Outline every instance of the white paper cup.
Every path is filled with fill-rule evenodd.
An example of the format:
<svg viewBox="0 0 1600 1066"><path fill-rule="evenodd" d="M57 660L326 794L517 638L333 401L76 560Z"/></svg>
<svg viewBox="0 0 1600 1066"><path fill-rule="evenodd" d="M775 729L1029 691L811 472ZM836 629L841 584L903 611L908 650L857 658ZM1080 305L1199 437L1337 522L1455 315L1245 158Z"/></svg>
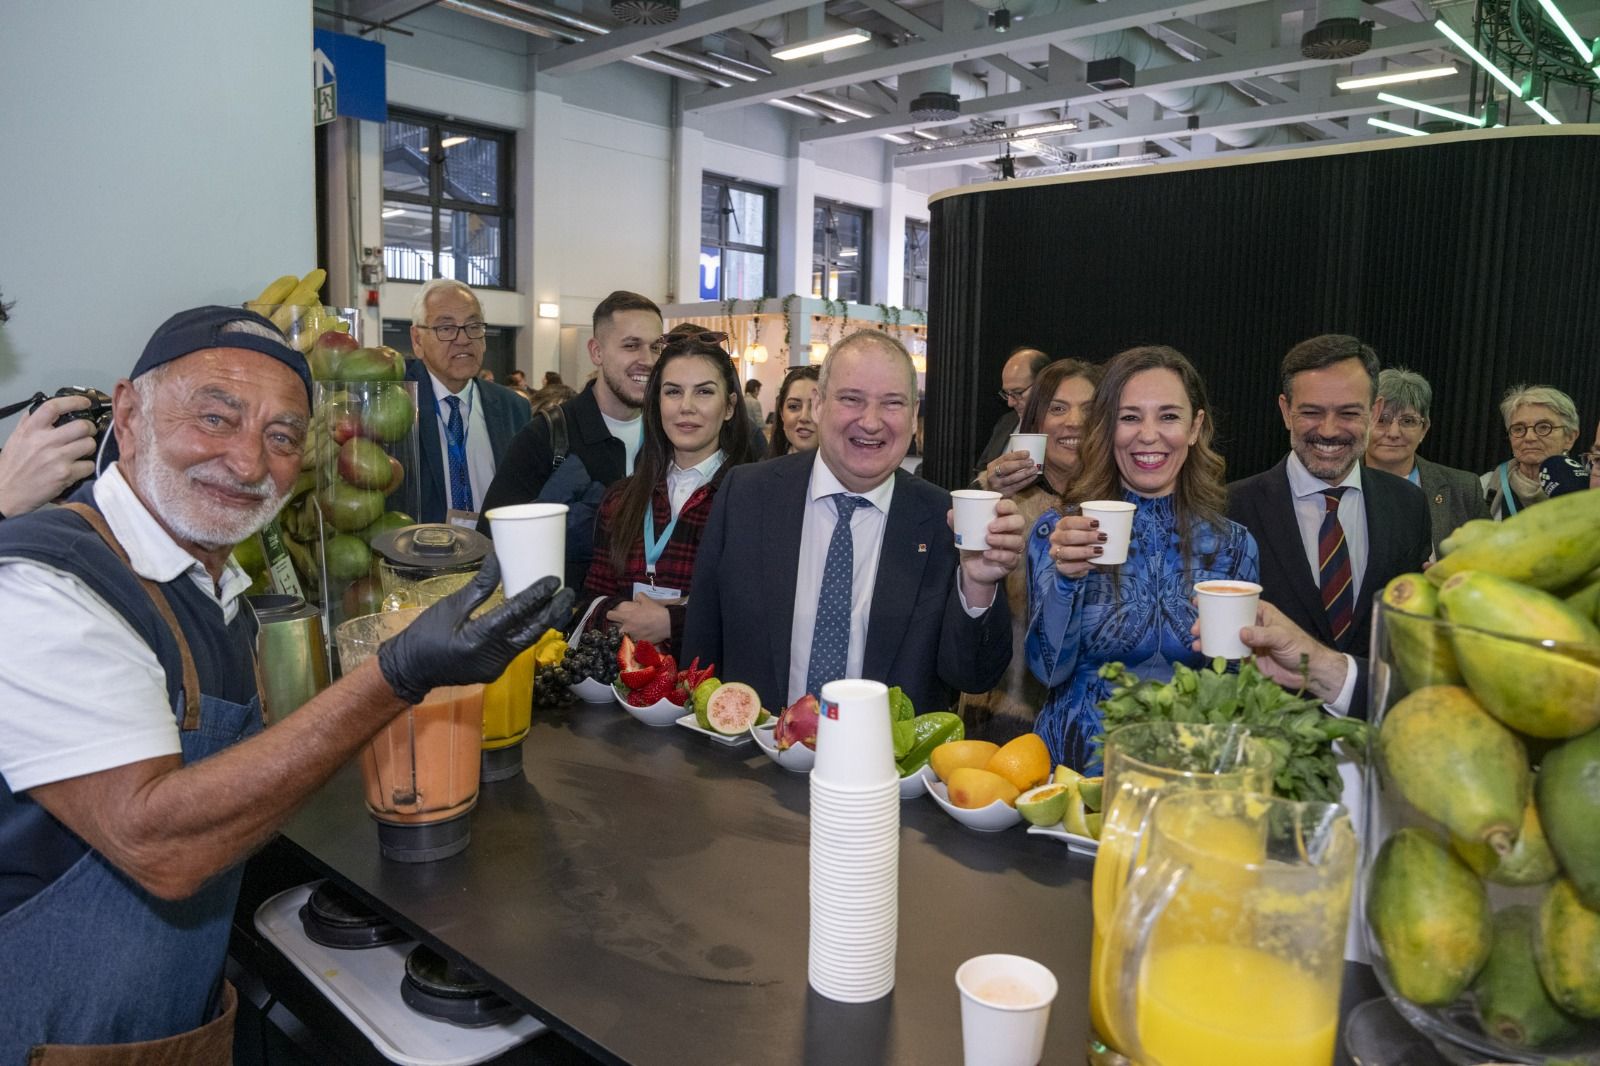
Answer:
<svg viewBox="0 0 1600 1066"><path fill-rule="evenodd" d="M952 492L953 510L953 524L955 544L961 551L982 551L988 547L988 526L996 518L996 506L1002 497L1000 493L991 491L963 489Z"/></svg>
<svg viewBox="0 0 1600 1066"><path fill-rule="evenodd" d="M823 789L882 789L886 783L897 789L898 774L894 764L887 687L879 682L859 679L830 681L822 686L817 737L817 755L812 775L812 782L821 781Z"/></svg>
<svg viewBox="0 0 1600 1066"><path fill-rule="evenodd" d="M1037 471L1042 473L1044 468L1044 461L1048 435L1040 433L1012 433L1009 438L1008 451L1012 452L1021 451L1028 452L1035 464Z"/></svg>
<svg viewBox="0 0 1600 1066"><path fill-rule="evenodd" d="M1016 955L994 954L970 958L957 969L955 979L960 995L965 1066L1036 1066L1042 1058L1051 1004L1057 993L1057 980L1044 965Z"/></svg>
<svg viewBox="0 0 1600 1066"><path fill-rule="evenodd" d="M566 519L568 508L566 504L530 503L493 508L487 512L495 553L500 566L506 597L514 596L547 575L564 579Z"/></svg>
<svg viewBox="0 0 1600 1066"><path fill-rule="evenodd" d="M1251 582L1231 580L1212 580L1197 583L1194 588L1199 614L1201 653L1207 657L1220 657L1228 659L1241 659L1251 654L1251 649L1240 640L1240 630L1255 624L1262 586Z"/></svg>
<svg viewBox="0 0 1600 1066"><path fill-rule="evenodd" d="M1119 500L1087 501L1079 507L1084 516L1099 521L1098 532L1106 536L1101 554L1090 561L1099 565L1120 565L1126 561L1130 542L1132 522L1136 508L1134 504Z"/></svg>

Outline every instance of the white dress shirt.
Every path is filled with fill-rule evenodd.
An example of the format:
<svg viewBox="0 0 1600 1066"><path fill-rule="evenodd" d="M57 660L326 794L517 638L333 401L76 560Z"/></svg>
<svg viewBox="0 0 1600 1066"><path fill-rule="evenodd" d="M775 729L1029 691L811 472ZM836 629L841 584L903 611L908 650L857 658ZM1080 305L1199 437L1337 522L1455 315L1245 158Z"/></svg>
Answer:
<svg viewBox="0 0 1600 1066"><path fill-rule="evenodd" d="M460 399L466 439L466 452L473 513L478 511L495 472L495 460L481 404L476 381L471 381L458 393L452 394L448 387L429 370L429 375L434 390L446 509L453 506L450 493L449 442L446 427L451 409L444 398L453 395Z"/></svg>
<svg viewBox="0 0 1600 1066"><path fill-rule="evenodd" d="M787 700L791 704L805 693L819 595L829 547L838 518L834 495L848 492L819 455L813 465L802 524L795 590ZM853 551L851 617L845 677L861 677L870 611L889 507L892 501L895 479L891 476L869 492L849 494L862 497L869 505L857 507L850 519Z"/></svg>
<svg viewBox="0 0 1600 1066"><path fill-rule="evenodd" d="M1291 452L1287 462L1287 471L1290 489L1295 499L1295 515L1314 584L1320 581L1320 530L1326 511L1324 489L1346 486L1336 512L1343 529L1352 571L1352 589L1360 590L1368 558L1367 527L1359 461L1353 465L1346 477L1333 486L1311 474L1297 455Z"/></svg>
<svg viewBox="0 0 1600 1066"><path fill-rule="evenodd" d="M177 725L168 697L165 674L155 652L127 621L77 577L27 560L0 560L0 711L0 772L13 792L182 751ZM94 484L95 500L138 575L163 584L186 574L217 605L222 624L231 622L252 579L230 560L218 588L202 564L175 542L145 508L113 462Z"/></svg>
<svg viewBox="0 0 1600 1066"><path fill-rule="evenodd" d="M671 517L676 520L685 504L698 488L710 482L724 461L724 453L719 450L700 463L686 470L678 467L675 462L670 463L667 475L667 485Z"/></svg>

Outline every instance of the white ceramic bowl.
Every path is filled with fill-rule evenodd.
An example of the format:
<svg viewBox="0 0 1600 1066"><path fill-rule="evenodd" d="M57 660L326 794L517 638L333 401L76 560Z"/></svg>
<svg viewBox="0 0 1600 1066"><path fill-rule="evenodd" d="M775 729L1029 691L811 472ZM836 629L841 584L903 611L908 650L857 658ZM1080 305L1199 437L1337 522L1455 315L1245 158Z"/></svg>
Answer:
<svg viewBox="0 0 1600 1066"><path fill-rule="evenodd" d="M604 703L613 702L615 695L611 686L591 678L585 678L567 687L581 701L589 703Z"/></svg>
<svg viewBox="0 0 1600 1066"><path fill-rule="evenodd" d="M775 718L765 723L751 727L749 731L758 747L771 759L784 769L799 773L808 773L814 765L816 754L814 750L802 744L796 744L781 752L777 748L774 741L774 733L776 722Z"/></svg>
<svg viewBox="0 0 1600 1066"><path fill-rule="evenodd" d="M928 764L924 764L917 772L900 779L899 784L900 796L902 800L919 797L925 794L927 784L937 782L937 778Z"/></svg>
<svg viewBox="0 0 1600 1066"><path fill-rule="evenodd" d="M1020 823L1022 819L1017 809L997 799L986 807L979 809L967 809L956 807L949 801L947 786L935 778L925 779L927 792L946 812L966 827L983 832L995 832L1007 829Z"/></svg>
<svg viewBox="0 0 1600 1066"><path fill-rule="evenodd" d="M662 698L649 707L637 707L627 701L628 690L619 680L612 688L613 695L617 703L632 716L647 725L654 727L664 727L674 725L679 717L683 716L684 708Z"/></svg>

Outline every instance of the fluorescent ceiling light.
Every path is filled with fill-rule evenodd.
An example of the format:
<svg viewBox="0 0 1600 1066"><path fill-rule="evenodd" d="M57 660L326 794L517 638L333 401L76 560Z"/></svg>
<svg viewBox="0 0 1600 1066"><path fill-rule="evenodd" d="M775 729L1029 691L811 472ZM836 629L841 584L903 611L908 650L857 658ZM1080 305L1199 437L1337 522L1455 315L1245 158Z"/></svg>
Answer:
<svg viewBox="0 0 1600 1066"><path fill-rule="evenodd" d="M1522 86L1507 75L1475 48L1442 18L1435 22L1435 27L1448 38L1470 58L1476 62L1510 91L1515 96L1519 98L1523 96Z"/></svg>
<svg viewBox="0 0 1600 1066"><path fill-rule="evenodd" d="M1381 92L1376 95L1378 100L1406 108L1427 113L1449 120L1481 128L1485 125L1485 119L1425 103L1401 97L1385 92Z"/></svg>
<svg viewBox="0 0 1600 1066"><path fill-rule="evenodd" d="M463 135L457 135L445 138L440 142L442 147L447 148L467 142L470 138Z"/></svg>
<svg viewBox="0 0 1600 1066"><path fill-rule="evenodd" d="M935 140L939 139L937 135L925 130L913 130L912 132L915 137L925 140ZM1597 77L1600 77L1600 68L1596 68Z"/></svg>
<svg viewBox="0 0 1600 1066"><path fill-rule="evenodd" d="M1372 74L1354 75L1336 80L1336 84L1339 89L1349 91L1452 76L1457 73L1457 68L1452 64L1435 66L1394 69Z"/></svg>
<svg viewBox="0 0 1600 1066"><path fill-rule="evenodd" d="M910 143L908 139L899 135L891 133L880 134L881 138L892 143L903 145Z"/></svg>
<svg viewBox="0 0 1600 1066"><path fill-rule="evenodd" d="M1427 136L1426 132L1415 128L1394 123L1374 117L1369 117L1366 122L1371 126L1407 135L1420 137Z"/></svg>
<svg viewBox="0 0 1600 1066"><path fill-rule="evenodd" d="M871 39L871 34L865 30L856 28L843 33L803 42L772 51L773 58L781 60L793 60L820 54L863 43Z"/></svg>
<svg viewBox="0 0 1600 1066"><path fill-rule="evenodd" d="M537 313L539 318L544 319L552 319L559 318L560 314L560 307L559 303L547 302L540 302L537 306Z"/></svg>
<svg viewBox="0 0 1600 1066"><path fill-rule="evenodd" d="M1576 31L1552 0L1539 0L1541 6L1550 19L1571 43L1582 60L1586 63L1593 61L1594 55L1590 47Z"/></svg>
<svg viewBox="0 0 1600 1066"><path fill-rule="evenodd" d="M1600 66L1595 66L1597 67L1592 68L1594 73L1599 80L1600 78Z"/></svg>
<svg viewBox="0 0 1600 1066"><path fill-rule="evenodd" d="M381 213L381 218L390 218L405 214L405 208L396 207L383 210Z"/></svg>
<svg viewBox="0 0 1600 1066"><path fill-rule="evenodd" d="M771 106L810 116L815 116L819 113L812 108L793 103L787 100L775 98L763 101Z"/></svg>
<svg viewBox="0 0 1600 1066"><path fill-rule="evenodd" d="M1541 117L1548 124L1558 125L1562 123L1538 100L1530 99L1526 101L1528 107Z"/></svg>
<svg viewBox="0 0 1600 1066"><path fill-rule="evenodd" d="M1059 132L1078 131L1079 123L1075 120L1070 119L1053 122L1017 127L1006 132L1012 138L1039 136Z"/></svg>
<svg viewBox="0 0 1600 1066"><path fill-rule="evenodd" d="M841 258L845 258L856 257L858 254L858 250L853 248L844 248L839 250L837 254Z"/></svg>
<svg viewBox="0 0 1600 1066"><path fill-rule="evenodd" d="M862 118L874 118L878 113L861 108L839 98L821 94L805 93L797 93L797 97L808 102L829 107L841 112Z"/></svg>

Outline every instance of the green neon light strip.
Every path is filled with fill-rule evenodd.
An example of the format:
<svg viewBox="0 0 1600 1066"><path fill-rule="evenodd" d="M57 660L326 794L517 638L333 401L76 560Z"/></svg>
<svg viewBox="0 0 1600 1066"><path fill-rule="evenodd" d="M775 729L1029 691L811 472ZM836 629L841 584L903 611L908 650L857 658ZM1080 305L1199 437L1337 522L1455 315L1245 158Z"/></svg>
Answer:
<svg viewBox="0 0 1600 1066"><path fill-rule="evenodd" d="M1427 113L1453 121L1481 128L1485 125L1485 119L1425 103L1401 97L1385 92L1377 93L1377 99L1398 106Z"/></svg>
<svg viewBox="0 0 1600 1066"><path fill-rule="evenodd" d="M1546 123L1556 125L1561 124L1560 120L1555 117L1543 104L1536 100L1530 99L1526 101L1528 107L1541 117Z"/></svg>
<svg viewBox="0 0 1600 1066"><path fill-rule="evenodd" d="M1369 117L1366 122L1372 126L1393 132L1418 137L1427 136L1426 132L1415 128L1394 123L1374 117Z"/></svg>
<svg viewBox="0 0 1600 1066"><path fill-rule="evenodd" d="M1541 6L1550 19L1572 44L1584 63L1594 62L1594 55L1588 44L1580 36L1552 0L1539 0Z"/></svg>
<svg viewBox="0 0 1600 1066"><path fill-rule="evenodd" d="M1520 98L1524 95L1522 87L1492 63L1441 18L1434 24L1436 29L1452 41L1456 46L1493 76L1515 96Z"/></svg>

